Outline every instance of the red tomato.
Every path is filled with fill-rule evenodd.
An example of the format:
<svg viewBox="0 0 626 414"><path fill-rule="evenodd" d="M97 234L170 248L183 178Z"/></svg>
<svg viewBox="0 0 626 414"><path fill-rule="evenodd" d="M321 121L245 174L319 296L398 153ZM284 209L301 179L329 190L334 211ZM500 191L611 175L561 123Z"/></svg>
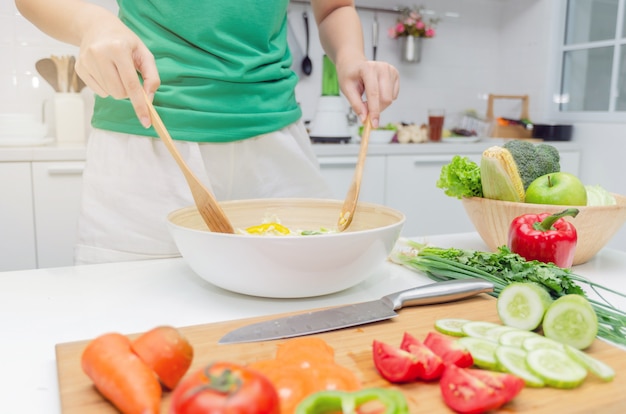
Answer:
<svg viewBox="0 0 626 414"><path fill-rule="evenodd" d="M419 378L428 381L440 378L445 367L442 359L418 339L414 337L409 333L405 332L401 343L400 348L416 356L422 366L421 373Z"/></svg>
<svg viewBox="0 0 626 414"><path fill-rule="evenodd" d="M423 367L416 355L404 350L392 346L383 342L373 340L373 359L376 368L383 378L393 383L401 383L414 381L421 376Z"/></svg>
<svg viewBox="0 0 626 414"><path fill-rule="evenodd" d="M133 352L156 373L162 384L169 389L174 389L190 367L193 357L193 348L186 338L175 328L170 326L159 326L146 332L133 341L131 345Z"/></svg>
<svg viewBox="0 0 626 414"><path fill-rule="evenodd" d="M496 409L510 401L520 392L524 385L523 380L510 374L501 373L467 368L461 368L454 365L448 365L445 370L440 381L440 388L445 403L452 409L461 414L477 414Z"/></svg>
<svg viewBox="0 0 626 414"><path fill-rule="evenodd" d="M513 398L524 388L525 384L523 380L514 375L478 369L469 369L470 373L482 381L497 392L504 394L507 400L507 401Z"/></svg>
<svg viewBox="0 0 626 414"><path fill-rule="evenodd" d="M209 365L195 372L181 381L172 394L169 414L199 414L203 413L222 414L279 414L279 399L277 391L270 381L261 373L243 366L226 362L219 362Z"/></svg>
<svg viewBox="0 0 626 414"><path fill-rule="evenodd" d="M457 365L462 368L471 367L473 364L473 359L471 353L454 339L437 332L429 332L424 341L424 344L436 354L441 357L444 363Z"/></svg>

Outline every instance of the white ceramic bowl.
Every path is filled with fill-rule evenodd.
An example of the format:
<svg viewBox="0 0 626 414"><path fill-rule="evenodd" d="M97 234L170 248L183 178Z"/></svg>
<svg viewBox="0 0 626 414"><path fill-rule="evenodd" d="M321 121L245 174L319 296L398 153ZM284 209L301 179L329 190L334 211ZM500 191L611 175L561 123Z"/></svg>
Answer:
<svg viewBox="0 0 626 414"><path fill-rule="evenodd" d="M386 259L399 237L406 217L400 212L381 205L359 203L352 224L345 232L308 236L264 236L244 234L227 234L210 232L194 206L174 211L168 215L169 228L180 252L194 272L207 281L224 289L249 295L278 298L312 297L337 292L354 286L369 277ZM343 200L302 199L260 199L220 202L222 207L235 228L242 229L262 223L265 218L275 216L279 218L281 223L291 229L319 229L323 227L335 228Z"/></svg>
<svg viewBox="0 0 626 414"><path fill-rule="evenodd" d="M370 133L369 141L368 142L372 144L387 144L391 142L393 138L397 131L391 130L373 129Z"/></svg>

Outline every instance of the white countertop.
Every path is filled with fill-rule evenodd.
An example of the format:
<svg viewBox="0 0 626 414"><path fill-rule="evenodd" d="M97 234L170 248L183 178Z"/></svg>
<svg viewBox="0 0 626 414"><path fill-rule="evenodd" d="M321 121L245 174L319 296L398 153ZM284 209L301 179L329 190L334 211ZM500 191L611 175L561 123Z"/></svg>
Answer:
<svg viewBox="0 0 626 414"><path fill-rule="evenodd" d="M127 334L141 332L163 323L179 327L308 309L375 299L392 292L433 282L425 276L391 263L387 264L358 286L336 294L321 297L291 300L283 299L264 299L235 294L213 286L196 276L182 259L158 260L7 272L0 273L0 318L4 327L0 342L0 399L3 404L2 412L59 414L60 408L54 346L59 343L89 339L109 331L115 331ZM626 292L626 253L606 248L589 262L574 268L575 273L622 292ZM485 246L476 233L431 236L426 241L441 247L467 248L485 250ZM614 304L626 310L626 300Z"/></svg>

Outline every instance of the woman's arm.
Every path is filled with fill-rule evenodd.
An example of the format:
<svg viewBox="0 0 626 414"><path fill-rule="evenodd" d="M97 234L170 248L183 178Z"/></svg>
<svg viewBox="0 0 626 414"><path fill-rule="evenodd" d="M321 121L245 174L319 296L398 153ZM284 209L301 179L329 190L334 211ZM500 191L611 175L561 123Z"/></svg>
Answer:
<svg viewBox="0 0 626 414"><path fill-rule="evenodd" d="M355 111L363 121L369 113L373 127L377 128L381 112L386 108L397 98L399 90L399 76L396 68L385 62L369 61L365 58L362 27L353 0L311 0L312 7L319 29L321 43L326 53L336 66L341 89ZM362 100L363 93L365 93L367 101Z"/></svg>
<svg viewBox="0 0 626 414"><path fill-rule="evenodd" d="M79 46L80 50L76 63L76 72L93 91L102 97L111 96L117 99L130 98L140 122L147 128L150 124L150 119L148 109L144 101L142 87L136 72L141 73L144 81L143 87L148 95L152 96L161 83L153 56L140 39L113 14L102 7L80 0L15 0L16 5L21 14L47 34L61 41Z"/></svg>

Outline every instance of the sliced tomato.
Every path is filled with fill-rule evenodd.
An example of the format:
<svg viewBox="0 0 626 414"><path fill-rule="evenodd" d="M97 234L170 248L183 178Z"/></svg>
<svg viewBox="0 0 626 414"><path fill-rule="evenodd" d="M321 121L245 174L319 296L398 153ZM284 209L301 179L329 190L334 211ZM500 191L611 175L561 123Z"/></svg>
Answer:
<svg viewBox="0 0 626 414"><path fill-rule="evenodd" d="M414 381L422 375L423 366L415 354L380 341L373 340L373 358L375 366L381 376L391 383L402 383Z"/></svg>
<svg viewBox="0 0 626 414"><path fill-rule="evenodd" d="M520 378L515 375L479 369L469 369L470 373L498 392L504 395L506 402L512 399L525 387L525 382Z"/></svg>
<svg viewBox="0 0 626 414"><path fill-rule="evenodd" d="M400 348L416 356L422 367L418 378L428 381L440 378L444 370L445 366L442 359L430 349L421 341L407 332L405 332L401 343Z"/></svg>
<svg viewBox="0 0 626 414"><path fill-rule="evenodd" d="M461 344L452 338L437 332L429 332L424 340L424 344L442 359L445 364L453 364L462 368L471 367L474 362L471 353Z"/></svg>
<svg viewBox="0 0 626 414"><path fill-rule="evenodd" d="M158 326L144 333L134 340L131 344L132 351L147 365L154 371L161 382L165 386L172 391L185 374L191 365L193 357L193 348L186 338L176 328L169 326Z"/></svg>
<svg viewBox="0 0 626 414"><path fill-rule="evenodd" d="M170 412L178 414L214 413L250 414L279 414L280 410L279 399L276 389L266 377L257 371L236 364L225 362L219 362L209 365L187 376L176 388L172 394Z"/></svg>
<svg viewBox="0 0 626 414"><path fill-rule="evenodd" d="M520 392L524 385L522 380L510 374L500 373L468 368L461 368L454 365L448 365L443 374L440 381L440 388L444 401L448 407L461 414L477 414L496 409L510 401Z"/></svg>

